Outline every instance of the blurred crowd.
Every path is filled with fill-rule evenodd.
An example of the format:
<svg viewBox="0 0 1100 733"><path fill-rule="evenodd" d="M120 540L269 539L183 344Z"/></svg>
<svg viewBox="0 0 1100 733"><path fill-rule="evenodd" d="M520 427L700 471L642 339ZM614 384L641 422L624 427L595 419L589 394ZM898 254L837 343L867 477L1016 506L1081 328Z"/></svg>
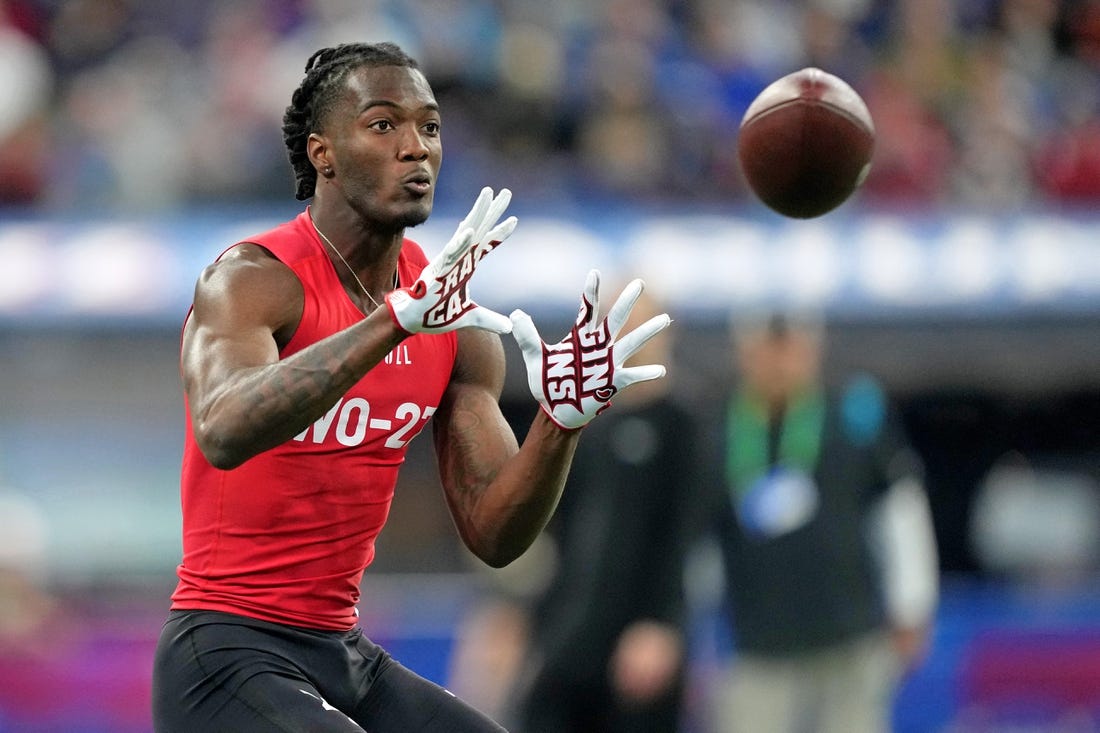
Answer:
<svg viewBox="0 0 1100 733"><path fill-rule="evenodd" d="M1038 204L1087 205L1100 197L1100 2L1089 0L552 0L189 0L0 0L0 204L28 204L43 210L154 210L223 200L286 201L294 192L280 133L281 115L313 49L350 40L395 40L420 60L443 108L445 152L441 197L484 184L509 186L529 198L727 203L749 198L735 158L736 129L749 102L768 82L804 66L817 66L847 79L865 98L877 126L878 144L863 199L880 206L916 209L945 204L1002 211Z"/></svg>

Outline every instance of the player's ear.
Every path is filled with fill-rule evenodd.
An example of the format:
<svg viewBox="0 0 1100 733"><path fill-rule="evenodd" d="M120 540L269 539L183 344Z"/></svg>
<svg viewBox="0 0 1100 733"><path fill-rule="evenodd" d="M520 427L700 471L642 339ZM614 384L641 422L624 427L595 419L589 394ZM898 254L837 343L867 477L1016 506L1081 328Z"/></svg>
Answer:
<svg viewBox="0 0 1100 733"><path fill-rule="evenodd" d="M333 169L326 138L317 133L311 133L307 139L306 152L311 162L320 175L330 177Z"/></svg>

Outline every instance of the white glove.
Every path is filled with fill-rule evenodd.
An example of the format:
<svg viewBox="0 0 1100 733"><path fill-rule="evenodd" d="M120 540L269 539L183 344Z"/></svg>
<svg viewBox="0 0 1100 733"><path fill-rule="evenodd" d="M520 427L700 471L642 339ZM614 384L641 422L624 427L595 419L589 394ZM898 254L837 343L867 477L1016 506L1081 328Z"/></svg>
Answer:
<svg viewBox="0 0 1100 733"><path fill-rule="evenodd" d="M514 216L495 224L511 200L511 191L503 188L494 199L492 189L487 187L482 190L471 211L459 225L454 235L441 252L423 270L418 280L411 286L394 290L384 297L394 322L407 333L440 333L468 327L475 327L501 334L510 332L512 326L511 321L503 315L477 305L468 295L468 284L479 261L511 234L518 222Z"/></svg>
<svg viewBox="0 0 1100 733"><path fill-rule="evenodd" d="M637 279L628 284L603 320L596 321L599 305L599 272L593 269L588 275L578 317L572 330L558 344L548 345L544 343L530 317L520 309L511 314L512 332L520 348L526 365L529 387L542 408L555 423L566 430L580 428L609 406L612 396L618 391L634 383L663 377L667 371L663 365L623 366L626 361L651 338L672 322L667 314L655 316L615 341L644 287L643 280Z"/></svg>

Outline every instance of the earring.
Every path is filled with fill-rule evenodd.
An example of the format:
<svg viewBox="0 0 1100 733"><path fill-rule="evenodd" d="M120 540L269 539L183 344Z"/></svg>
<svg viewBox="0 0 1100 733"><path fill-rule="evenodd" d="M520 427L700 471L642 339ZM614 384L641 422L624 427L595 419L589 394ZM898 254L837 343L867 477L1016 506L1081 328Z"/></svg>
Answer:
<svg viewBox="0 0 1100 733"><path fill-rule="evenodd" d="M333 175L333 170L331 166L325 166L322 172L326 178L331 178Z"/></svg>

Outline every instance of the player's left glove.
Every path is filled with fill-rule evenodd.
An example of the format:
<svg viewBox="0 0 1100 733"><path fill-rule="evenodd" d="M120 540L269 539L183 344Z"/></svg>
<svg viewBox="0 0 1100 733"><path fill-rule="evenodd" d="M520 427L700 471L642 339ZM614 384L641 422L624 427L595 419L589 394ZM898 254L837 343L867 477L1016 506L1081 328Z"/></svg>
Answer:
<svg viewBox="0 0 1100 733"><path fill-rule="evenodd" d="M391 316L397 325L407 333L439 333L467 327L476 327L500 334L510 332L512 325L508 318L474 302L468 292L468 283L481 259L495 248L513 232L517 222L516 217L510 217L499 224L497 222L510 201L511 192L504 188L494 198L492 189L485 187L481 192L473 207L442 251L423 270L419 278L411 287L400 288L386 294L385 301Z"/></svg>
<svg viewBox="0 0 1100 733"><path fill-rule="evenodd" d="M599 305L599 272L593 269L588 275L579 313L573 328L560 342L550 346L543 342L531 318L520 309L510 315L513 326L512 332L521 350L525 362L530 389L542 408L555 423L565 429L581 428L609 406L614 394L634 383L663 377L667 371L663 365L623 366L626 361L651 338L672 323L667 314L655 316L617 340L619 334L644 287L643 280L637 279L628 284L603 320L597 320Z"/></svg>

